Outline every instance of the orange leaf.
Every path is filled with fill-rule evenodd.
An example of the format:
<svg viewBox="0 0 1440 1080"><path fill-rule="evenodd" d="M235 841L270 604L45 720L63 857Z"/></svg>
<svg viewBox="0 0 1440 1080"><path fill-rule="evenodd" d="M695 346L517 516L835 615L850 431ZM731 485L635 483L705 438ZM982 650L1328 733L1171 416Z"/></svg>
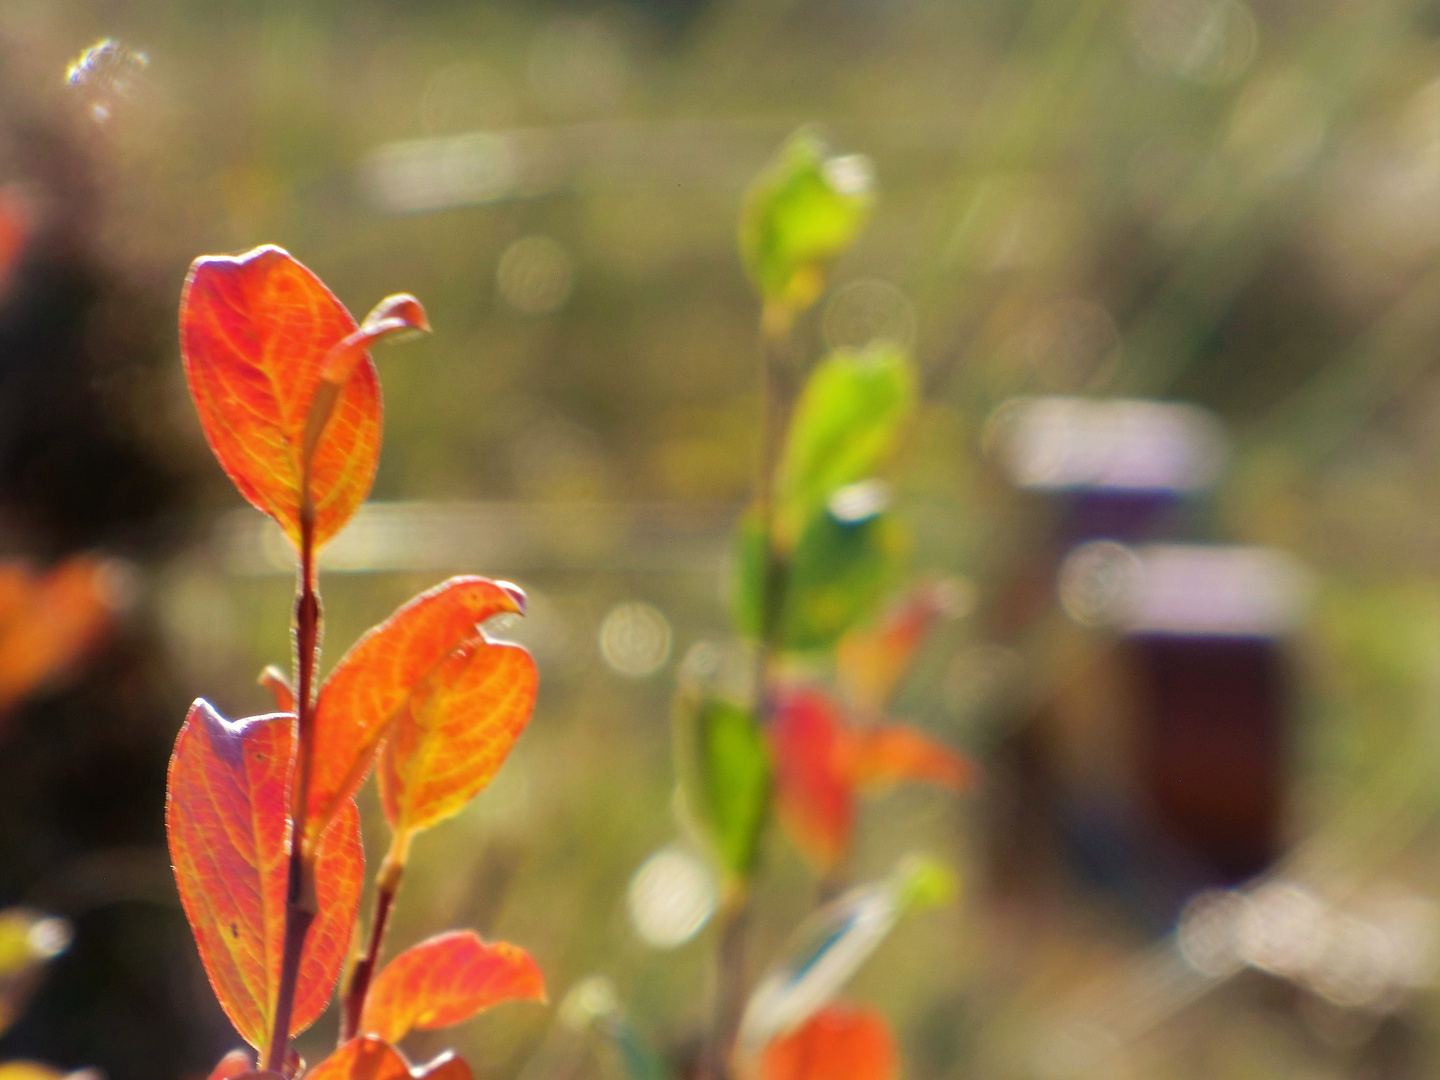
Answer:
<svg viewBox="0 0 1440 1080"><path fill-rule="evenodd" d="M893 1036L884 1017L872 1010L832 1005L817 1013L798 1029L771 1042L762 1054L759 1080L895 1080L898 1056Z"/></svg>
<svg viewBox="0 0 1440 1080"><path fill-rule="evenodd" d="M196 701L179 733L169 769L166 821L171 857L182 903L212 985L228 1017L245 1040L262 1052L271 1033L282 957L289 854L290 777L293 772L295 718L289 714L273 714L232 722L223 719L206 701ZM291 1033L301 1032L321 1014L331 995L352 934L364 873L358 813L351 802L323 835L316 849L319 912L307 935L301 959Z"/></svg>
<svg viewBox="0 0 1440 1080"><path fill-rule="evenodd" d="M848 702L867 717L880 715L939 616L960 606L954 583L940 582L920 587L902 603L883 617L876 626L846 634L837 647L836 680Z"/></svg>
<svg viewBox="0 0 1440 1080"><path fill-rule="evenodd" d="M304 1080L472 1080L472 1073L463 1060L449 1053L444 1054L425 1065L412 1068L400 1052L383 1040L370 1036L361 1036L345 1043L307 1074Z"/></svg>
<svg viewBox="0 0 1440 1080"><path fill-rule="evenodd" d="M854 821L853 785L850 777L848 733L835 702L816 690L803 688L786 691L779 699L768 730L775 766L775 799L780 819L798 849L823 871L833 868L848 849Z"/></svg>
<svg viewBox="0 0 1440 1080"><path fill-rule="evenodd" d="M498 614L523 612L524 598L518 587L478 577L453 577L402 606L389 619L367 632L335 667L320 693L315 715L315 736L307 826L312 835L344 801L352 796L368 772L377 746L396 719L414 712L417 696L428 699L441 669L460 648L529 656L512 646L488 646L478 624ZM492 717L482 702L475 702L456 719L476 725L475 737L483 736L495 722L514 724L515 718ZM497 768L518 730L517 726L494 763ZM519 727L528 718L529 704L525 704ZM532 672L529 700L534 701Z"/></svg>
<svg viewBox="0 0 1440 1080"><path fill-rule="evenodd" d="M352 316L315 275L282 249L266 245L238 257L202 257L192 264L181 299L180 330L185 373L208 444L245 499L274 518L299 546L304 437L324 364L334 348L359 330ZM315 448L310 483L316 510L316 545L323 544L348 521L370 490L378 459L381 431L381 394L373 362L364 354L338 394L324 434Z"/></svg>
<svg viewBox="0 0 1440 1080"><path fill-rule="evenodd" d="M99 639L110 625L118 604L111 567L103 560L88 556L76 556L61 562L46 573L37 575L27 564L16 562L0 563L0 711L10 707L78 659Z"/></svg>
<svg viewBox="0 0 1440 1080"><path fill-rule="evenodd" d="M455 1025L500 1002L510 1000L544 1000L543 976L526 951L506 943L485 944L475 932L453 931L429 939L403 952L386 966L369 989L359 1030L396 1042L415 1028L434 1029Z"/></svg>
<svg viewBox="0 0 1440 1080"><path fill-rule="evenodd" d="M905 780L937 783L958 791L967 788L975 779L979 771L966 757L933 740L917 729L903 725L884 725L855 732L852 736L851 766L853 781L858 786L868 790Z"/></svg>

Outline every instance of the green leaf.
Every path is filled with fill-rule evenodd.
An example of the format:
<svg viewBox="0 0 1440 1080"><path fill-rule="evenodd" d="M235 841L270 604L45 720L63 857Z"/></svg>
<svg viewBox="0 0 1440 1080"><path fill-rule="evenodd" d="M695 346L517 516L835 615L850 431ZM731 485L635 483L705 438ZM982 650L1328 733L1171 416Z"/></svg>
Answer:
<svg viewBox="0 0 1440 1080"><path fill-rule="evenodd" d="M847 630L872 617L892 580L903 540L898 525L888 513L876 512L859 520L841 520L829 508L813 516L791 557L780 618L779 643L788 651L810 651L830 649Z"/></svg>
<svg viewBox="0 0 1440 1080"><path fill-rule="evenodd" d="M869 160L859 155L833 156L814 130L802 129L794 134L750 186L741 209L739 247L748 276L766 302L786 309L792 315L810 306L823 291L825 271L831 261L850 247L867 219L873 200L873 174Z"/></svg>
<svg viewBox="0 0 1440 1080"><path fill-rule="evenodd" d="M841 489L809 522L768 590L762 586L765 566L763 542L757 516L752 512L742 519L738 536L734 590L734 616L739 633L757 640L765 636L767 626L774 625L768 639L779 650L793 652L816 651L831 648L845 632L872 616L893 580L905 539L897 522L883 508L883 486L873 480Z"/></svg>
<svg viewBox="0 0 1440 1080"><path fill-rule="evenodd" d="M689 753L693 758L688 769L689 804L724 869L736 878L747 880L754 868L770 801L771 763L763 734L749 709L719 698L705 698L695 703L690 720L693 724Z"/></svg>
<svg viewBox="0 0 1440 1080"><path fill-rule="evenodd" d="M915 409L917 392L914 369L904 352L890 344L876 344L862 351L840 350L816 364L797 402L778 476L777 535L783 551L838 490L871 475L893 449L902 428Z"/></svg>

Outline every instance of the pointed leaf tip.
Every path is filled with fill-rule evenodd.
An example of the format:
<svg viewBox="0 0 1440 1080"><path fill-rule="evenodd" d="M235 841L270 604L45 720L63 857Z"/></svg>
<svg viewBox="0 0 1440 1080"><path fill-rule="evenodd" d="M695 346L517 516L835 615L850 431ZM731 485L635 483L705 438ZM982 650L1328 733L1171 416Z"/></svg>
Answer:
<svg viewBox="0 0 1440 1080"><path fill-rule="evenodd" d="M401 953L380 972L370 989L361 1022L361 1031L395 1042L416 1028L433 1029L455 1025L498 1003L510 1000L545 1001L543 977L531 957L522 949L506 943L486 944L474 931L455 931L434 937Z"/></svg>

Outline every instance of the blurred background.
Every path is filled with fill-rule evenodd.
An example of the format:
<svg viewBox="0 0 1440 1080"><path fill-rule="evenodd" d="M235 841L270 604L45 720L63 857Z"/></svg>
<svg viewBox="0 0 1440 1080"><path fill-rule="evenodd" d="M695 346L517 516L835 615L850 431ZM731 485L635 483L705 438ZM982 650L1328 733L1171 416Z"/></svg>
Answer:
<svg viewBox="0 0 1440 1080"><path fill-rule="evenodd" d="M529 616L505 631L535 651L543 678L536 717L497 781L462 816L419 841L397 912L392 948L455 924L522 944L541 963L555 1007L502 1006L453 1039L481 1077L627 1077L627 1039L683 1062L706 1016L714 887L672 811L671 697L684 672L733 662L725 587L732 526L750 496L758 453L757 307L734 250L742 189L796 126L817 122L837 149L869 155L878 179L875 216L796 335L801 356L884 339L911 349L925 381L923 411L888 474L911 577L949 580L952 599L891 709L981 763L987 781L973 796L911 786L865 804L846 879L871 880L918 848L958 870L961 902L902 923L851 987L895 1025L908 1078L1411 1078L1440 1069L1440 513L1440 7L1428 0L411 0L273 2L6 0L0 14L0 903L33 912L20 935L47 969L0 987L16 1014L0 1053L128 1079L201 1076L236 1039L206 986L171 880L163 833L164 766L188 700L203 693L228 717L267 710L258 670L287 658L293 572L283 540L235 494L208 453L183 386L174 320L190 259L275 242L306 262L357 314L395 290L422 298L436 333L379 355L387 428L374 501L326 554L327 663L408 595L458 571L515 579L530 593ZM757 974L814 904L820 886L772 829L750 950ZM305 1047L313 1061L335 1029L327 1016ZM453 1040L420 1035L415 1059Z"/></svg>

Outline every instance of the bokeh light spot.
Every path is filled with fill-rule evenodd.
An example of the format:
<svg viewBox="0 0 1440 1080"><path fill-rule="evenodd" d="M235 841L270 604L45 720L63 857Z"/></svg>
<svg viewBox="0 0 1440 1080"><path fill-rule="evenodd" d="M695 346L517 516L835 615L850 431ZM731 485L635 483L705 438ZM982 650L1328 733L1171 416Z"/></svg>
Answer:
<svg viewBox="0 0 1440 1080"><path fill-rule="evenodd" d="M674 948L691 939L705 924L713 913L718 899L717 883L706 864L689 850L671 846L656 852L643 864L632 879L627 892L628 910L636 931L646 943L656 948Z"/></svg>
<svg viewBox="0 0 1440 1080"><path fill-rule="evenodd" d="M508 246L502 255L497 268L497 285L502 298L513 308L525 314L536 315L548 314L560 308L570 296L574 273L573 260L564 246L549 237L532 235L520 238Z"/></svg>
<svg viewBox="0 0 1440 1080"><path fill-rule="evenodd" d="M617 673L630 678L642 678L658 672L670 657L672 634L669 622L660 610L642 602L631 601L619 604L612 608L603 621L599 633L599 645L602 656L609 667Z"/></svg>

